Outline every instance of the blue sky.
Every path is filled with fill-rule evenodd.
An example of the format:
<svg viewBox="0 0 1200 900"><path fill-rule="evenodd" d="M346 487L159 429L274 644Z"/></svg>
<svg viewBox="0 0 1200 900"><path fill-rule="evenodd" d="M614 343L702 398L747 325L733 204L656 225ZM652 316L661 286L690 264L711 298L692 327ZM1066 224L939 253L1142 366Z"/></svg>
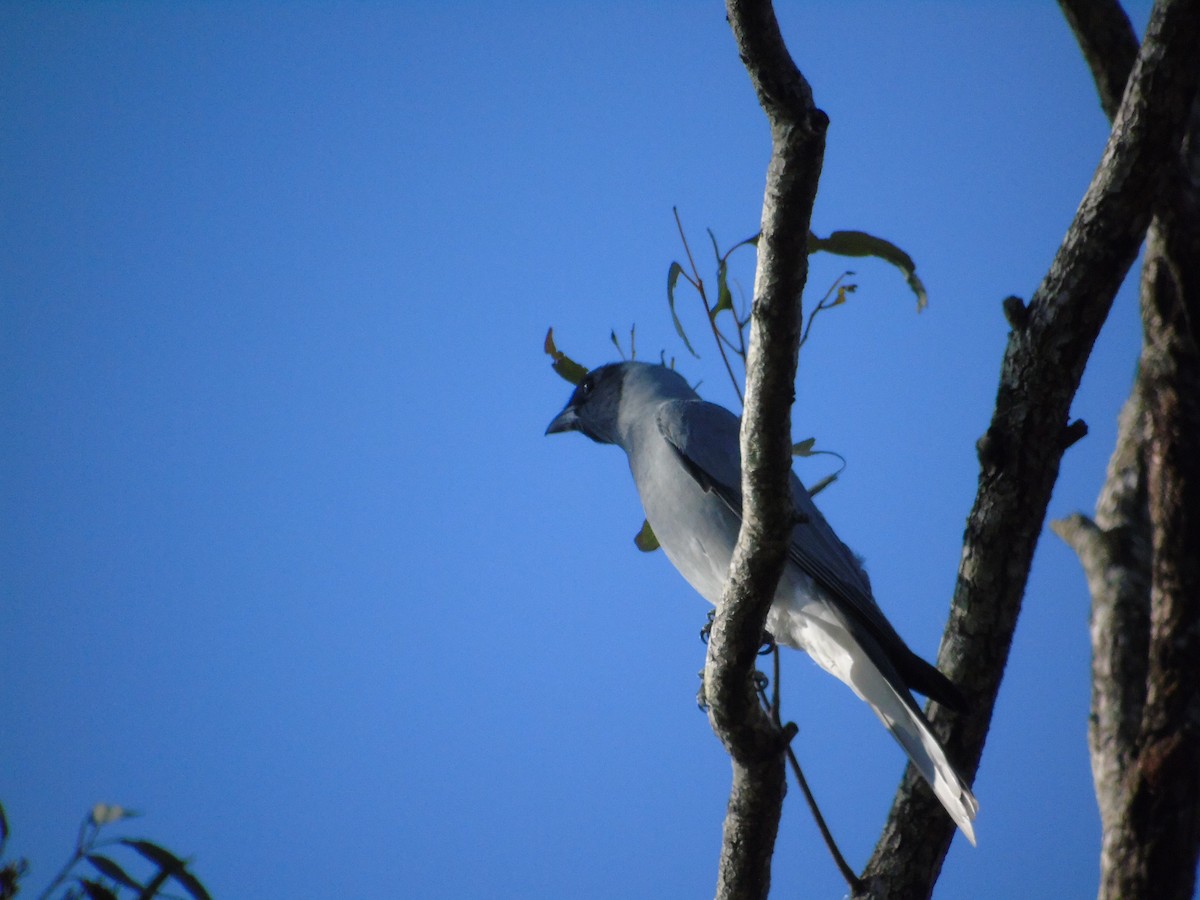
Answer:
<svg viewBox="0 0 1200 900"><path fill-rule="evenodd" d="M681 252L670 209L677 205L700 251L709 226L725 246L756 231L769 136L717 2L580 4L12 3L0 8L0 622L0 797L38 887L66 856L80 817L96 801L138 808L145 817L130 828L187 855L215 896L696 897L712 892L729 764L694 703L705 607L663 558L633 549L641 516L622 454L578 438L541 435L569 392L541 354L548 325L565 351L591 365L615 356L608 334L636 323L642 356L672 355L711 400L737 403L709 346L686 358L666 312L665 272ZM860 228L892 239L914 256L931 301L920 317L900 275L882 263L857 260L853 302L821 317L802 359L794 429L849 461L820 503L845 540L865 557L880 603L916 651L935 655L977 474L974 443L988 423L1006 331L1001 298L1033 293L1096 165L1108 130L1084 64L1053 2L779 3L786 38L832 122L814 229ZM1088 684L1087 595L1075 558L1049 533L1041 543L977 787L979 849L955 840L937 896L1058 897L1094 894L1099 833L1086 752ZM888 809L904 758L864 705L798 653L785 665L785 703L809 777L853 865L865 860ZM1137 356L1137 306L1126 288L1098 345L1073 411L1092 431L1067 453L1051 516L1092 509ZM776 895L841 896L841 883L794 788L775 854ZM847 267L815 257L809 298ZM749 291L753 260L744 253L733 275ZM798 469L811 482L831 467L818 459ZM1140 32L1149 4L1130 9Z"/></svg>

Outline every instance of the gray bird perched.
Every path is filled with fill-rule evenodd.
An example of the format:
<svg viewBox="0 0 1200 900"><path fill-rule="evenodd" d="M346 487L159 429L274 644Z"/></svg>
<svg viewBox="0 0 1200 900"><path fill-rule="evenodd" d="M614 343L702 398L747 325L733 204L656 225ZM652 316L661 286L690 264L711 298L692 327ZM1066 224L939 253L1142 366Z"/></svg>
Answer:
<svg viewBox="0 0 1200 900"><path fill-rule="evenodd" d="M646 517L669 561L704 598L715 605L721 598L741 522L739 419L725 408L701 400L681 375L663 366L637 362L623 362L594 369L578 385L565 408L548 426L546 434L578 430L599 443L616 444L625 450ZM790 491L799 520L792 533L788 560L765 625L778 643L805 650L822 668L839 678L870 706L904 750L968 840L975 844L972 822L979 806L966 782L951 765L910 692L915 691L957 711L965 705L961 694L944 675L909 649L875 603L867 575L857 559L826 522L800 481L792 474Z"/></svg>

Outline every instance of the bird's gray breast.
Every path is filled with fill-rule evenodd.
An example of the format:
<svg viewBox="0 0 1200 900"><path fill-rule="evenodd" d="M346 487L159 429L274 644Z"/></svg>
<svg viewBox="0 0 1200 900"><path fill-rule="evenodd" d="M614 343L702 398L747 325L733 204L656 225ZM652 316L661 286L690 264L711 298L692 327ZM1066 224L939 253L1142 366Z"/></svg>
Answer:
<svg viewBox="0 0 1200 900"><path fill-rule="evenodd" d="M709 602L716 604L721 597L739 527L737 519L720 499L701 485L683 463L675 447L655 430L641 441L630 455L630 465L647 519L668 559L693 587Z"/></svg>

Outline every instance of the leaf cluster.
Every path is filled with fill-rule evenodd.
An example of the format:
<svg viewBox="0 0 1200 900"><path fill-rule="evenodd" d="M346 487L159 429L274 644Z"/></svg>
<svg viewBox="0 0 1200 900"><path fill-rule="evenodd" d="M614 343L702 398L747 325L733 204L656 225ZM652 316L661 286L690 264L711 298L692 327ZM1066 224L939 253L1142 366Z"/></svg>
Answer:
<svg viewBox="0 0 1200 900"><path fill-rule="evenodd" d="M81 823L73 852L52 881L38 896L39 900L116 900L128 897L146 900L157 897L176 898L186 895L194 900L211 900L208 891L188 867L190 863L157 843L145 839L124 837L101 837L102 830L117 823L137 817L139 813L121 806L100 803L94 806ZM29 867L27 860L19 859L0 866L0 900L9 900L15 896ZM0 860L3 854L9 834L8 821L0 805ZM131 874L133 863L140 863L139 869L150 871L140 877ZM183 891L182 895L167 890Z"/></svg>
<svg viewBox="0 0 1200 900"><path fill-rule="evenodd" d="M744 247L757 247L759 234L739 241L723 252L713 230L705 229L711 243L715 270L716 300L712 300L694 257L678 212L673 210L688 266L676 260L670 263L667 276L667 304L674 328L686 351L697 360L701 358L690 338L677 308L677 290L681 280L693 289L704 310L706 320L735 392L741 402L751 318L744 296L736 307L730 283L730 261L736 251ZM888 240L858 230L838 230L824 238L809 232L808 255L823 252L845 257L874 257L898 268L916 297L918 313L928 306L927 293L910 255ZM809 313L801 338L801 347L809 339L817 314L846 303L857 290L857 284L846 281L856 273L848 270L839 275ZM578 385L590 370L557 347L551 326L544 340L544 351L551 359L552 369L571 385ZM809 487L809 493L815 495L835 481L845 467L845 459L835 452L814 449L815 437L793 444L793 454L798 457L832 455L842 462L840 468ZM635 546L644 552L652 552L660 547L648 523L644 522L634 538ZM629 359L636 359L636 327L631 327L629 335ZM609 337L623 359L627 356L613 329ZM730 360L731 355L741 360L742 376L737 375ZM661 356L664 365L668 364L664 351ZM674 357L668 365L674 368Z"/></svg>

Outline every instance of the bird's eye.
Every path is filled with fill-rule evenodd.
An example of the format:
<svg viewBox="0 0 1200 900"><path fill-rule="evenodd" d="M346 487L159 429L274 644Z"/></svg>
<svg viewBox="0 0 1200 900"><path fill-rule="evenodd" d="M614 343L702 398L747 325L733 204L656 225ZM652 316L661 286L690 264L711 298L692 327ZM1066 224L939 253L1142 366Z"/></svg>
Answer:
<svg viewBox="0 0 1200 900"><path fill-rule="evenodd" d="M592 392L595 383L593 377L589 375L581 382L580 387L581 392L584 397L588 396Z"/></svg>

